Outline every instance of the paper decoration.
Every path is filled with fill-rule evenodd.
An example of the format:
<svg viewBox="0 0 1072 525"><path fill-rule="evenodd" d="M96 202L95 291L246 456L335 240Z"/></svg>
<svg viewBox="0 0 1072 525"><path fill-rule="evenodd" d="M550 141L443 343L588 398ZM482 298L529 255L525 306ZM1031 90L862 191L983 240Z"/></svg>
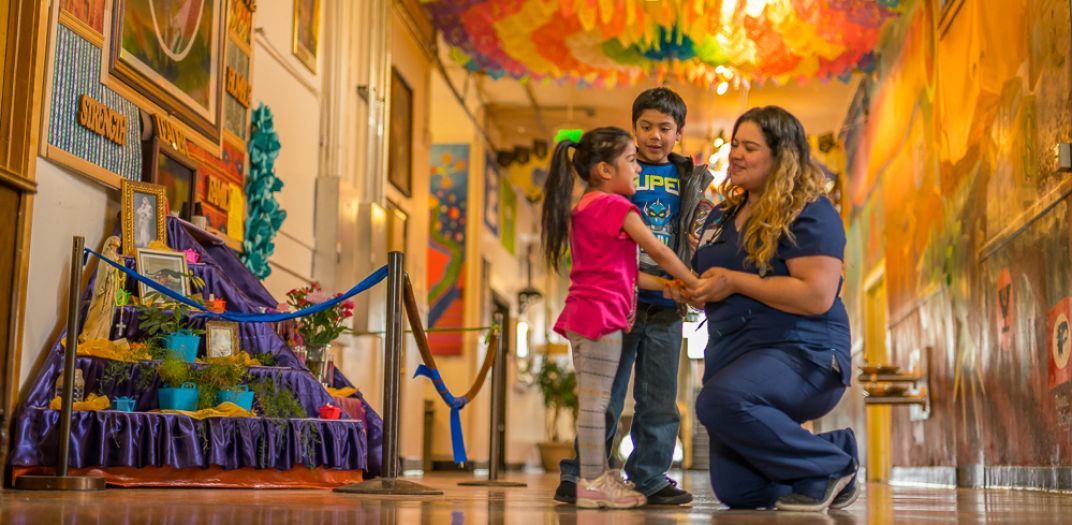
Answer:
<svg viewBox="0 0 1072 525"><path fill-rule="evenodd" d="M272 272L268 262L274 251L274 238L287 215L280 207L273 194L281 190L284 183L275 175L274 164L281 146L275 131L271 110L262 103L254 110L252 118L251 137L249 142L250 172L246 182L245 190L248 209L248 215L243 246L242 262L260 279L264 279Z"/></svg>
<svg viewBox="0 0 1072 525"><path fill-rule="evenodd" d="M874 63L872 52L884 22L898 14L902 0L663 0L656 2L641 0L430 0L422 4L451 47L451 57L472 71L483 71L494 77L571 82L579 85L611 88L619 84L634 84L645 79L675 77L724 92L719 83L782 82L815 78L845 77L855 70L870 70Z"/></svg>

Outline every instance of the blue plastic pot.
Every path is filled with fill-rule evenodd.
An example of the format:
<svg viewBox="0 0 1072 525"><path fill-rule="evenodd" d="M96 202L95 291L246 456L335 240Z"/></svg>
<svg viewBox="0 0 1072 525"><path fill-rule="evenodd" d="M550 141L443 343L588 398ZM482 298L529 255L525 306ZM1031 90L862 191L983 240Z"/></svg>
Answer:
<svg viewBox="0 0 1072 525"><path fill-rule="evenodd" d="M216 399L217 403L230 402L235 404L248 411L252 409L254 397L254 393L249 390L248 385L238 385L235 389L218 391Z"/></svg>
<svg viewBox="0 0 1072 525"><path fill-rule="evenodd" d="M122 396L114 398L114 408L116 411L129 412L133 412L135 405L135 399L131 397L127 396Z"/></svg>
<svg viewBox="0 0 1072 525"><path fill-rule="evenodd" d="M185 330L166 335L164 338L165 346L170 350L180 355L185 362L195 362L200 342L200 336Z"/></svg>
<svg viewBox="0 0 1072 525"><path fill-rule="evenodd" d="M195 384L191 382L185 382L179 388L171 387L163 387L158 389L158 403L161 410L172 410L195 411L197 407L198 397L198 390Z"/></svg>

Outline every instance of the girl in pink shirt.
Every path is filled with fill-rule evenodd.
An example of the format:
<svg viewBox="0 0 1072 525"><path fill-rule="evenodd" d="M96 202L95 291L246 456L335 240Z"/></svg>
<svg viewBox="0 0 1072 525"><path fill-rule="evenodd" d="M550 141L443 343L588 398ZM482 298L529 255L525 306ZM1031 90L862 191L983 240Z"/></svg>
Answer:
<svg viewBox="0 0 1072 525"><path fill-rule="evenodd" d="M591 130L584 134L579 142L564 140L556 146L544 192L545 196L541 220L543 232L542 245L549 265L557 269L565 254L567 239L572 260L569 292L554 330L570 340L578 379L579 414L576 424L581 478L578 483L576 504L580 507L630 508L645 504L645 497L624 483L618 473L608 469L605 450L605 412L621 353L622 335L631 328L635 312L637 287L658 290L672 285L668 281L644 274L638 278L638 245L663 268L689 289L699 282L671 250L653 235L628 197L635 192L635 178L640 173L634 141L625 130L608 127ZM583 196L574 208L570 211L575 173L588 186Z"/></svg>

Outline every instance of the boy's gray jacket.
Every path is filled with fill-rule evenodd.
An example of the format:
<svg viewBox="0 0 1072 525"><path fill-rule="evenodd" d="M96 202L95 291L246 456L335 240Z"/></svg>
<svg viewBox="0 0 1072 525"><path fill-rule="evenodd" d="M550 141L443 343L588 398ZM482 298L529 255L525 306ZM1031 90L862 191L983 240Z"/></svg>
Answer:
<svg viewBox="0 0 1072 525"><path fill-rule="evenodd" d="M677 236L674 248L676 254L687 267L691 267L693 251L689 243L689 237L699 204L705 199L704 194L705 189L711 184L713 177L709 172L705 164L696 166L689 157L671 153L668 160L677 167L679 177L682 182L681 205L681 212L678 218Z"/></svg>

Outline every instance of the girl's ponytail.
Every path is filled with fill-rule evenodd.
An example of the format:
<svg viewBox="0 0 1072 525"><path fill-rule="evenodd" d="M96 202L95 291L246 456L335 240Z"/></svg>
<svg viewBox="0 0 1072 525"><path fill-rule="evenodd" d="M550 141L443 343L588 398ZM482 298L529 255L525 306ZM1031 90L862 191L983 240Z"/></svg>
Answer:
<svg viewBox="0 0 1072 525"><path fill-rule="evenodd" d="M542 243L545 259L550 267L557 270L567 248L574 177L572 162L568 151L577 144L571 140L564 139L556 145L550 165L549 174L544 186L544 201L541 215Z"/></svg>

